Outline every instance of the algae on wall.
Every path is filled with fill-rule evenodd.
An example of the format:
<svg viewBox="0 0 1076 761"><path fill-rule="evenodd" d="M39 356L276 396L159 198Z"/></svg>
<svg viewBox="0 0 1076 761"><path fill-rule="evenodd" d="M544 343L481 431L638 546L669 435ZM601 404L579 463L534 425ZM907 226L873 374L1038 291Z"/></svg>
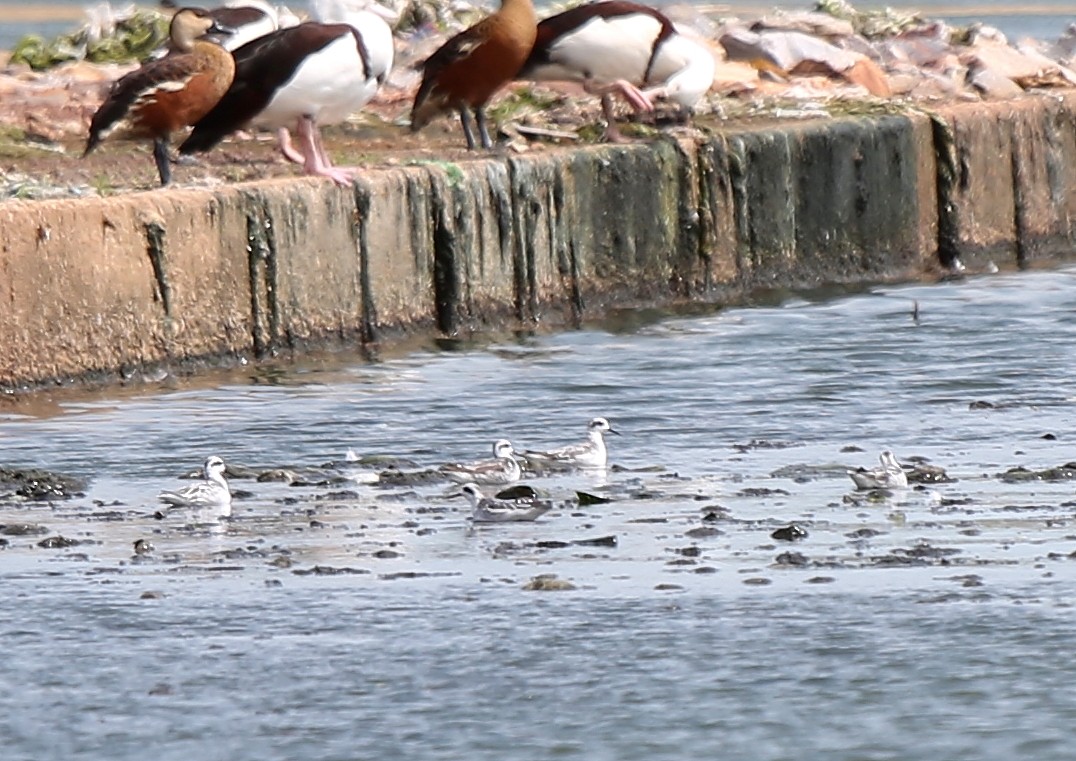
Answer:
<svg viewBox="0 0 1076 761"><path fill-rule="evenodd" d="M0 203L0 299L9 306L0 327L0 386L10 387L156 367L264 356L328 342L373 346L416 330L463 336L476 329L576 324L614 305L692 300L719 301L758 287L782 287L914 276L937 264L936 253L962 258L1007 248L1012 262L1076 249L1076 94L1058 98L954 108L932 118L916 113L852 117L749 129L727 128L697 140L607 145L366 170L350 190L313 178L259 182L213 189L168 189L106 198Z"/></svg>

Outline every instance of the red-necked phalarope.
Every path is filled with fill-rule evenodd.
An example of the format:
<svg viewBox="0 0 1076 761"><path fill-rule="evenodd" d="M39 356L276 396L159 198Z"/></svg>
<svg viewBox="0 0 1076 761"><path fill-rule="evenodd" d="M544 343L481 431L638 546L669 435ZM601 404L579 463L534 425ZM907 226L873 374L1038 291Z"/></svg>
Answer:
<svg viewBox="0 0 1076 761"><path fill-rule="evenodd" d="M507 500L485 497L475 483L469 483L462 486L460 493L467 497L472 507L472 521L477 522L514 522L533 521L552 509L552 501L532 498L515 500Z"/></svg>
<svg viewBox="0 0 1076 761"><path fill-rule="evenodd" d="M604 432L619 435L619 432L613 429L607 419L600 417L591 420L587 427L588 437L586 441L545 451L525 451L521 454L531 463L540 467L566 467L601 468L606 466L608 459L607 449L603 436Z"/></svg>
<svg viewBox="0 0 1076 761"><path fill-rule="evenodd" d="M521 468L513 456L514 452L512 445L508 440L501 439L492 444L494 459L477 461L469 463L451 463L441 466L440 470L447 478L457 483L472 483L494 485L513 483L521 478Z"/></svg>
<svg viewBox="0 0 1076 761"><path fill-rule="evenodd" d="M854 471L846 471L859 490L880 489L896 489L909 487L907 476L894 454L888 450L884 450L880 455L881 466L870 469L861 468Z"/></svg>
<svg viewBox="0 0 1076 761"><path fill-rule="evenodd" d="M205 462L203 469L204 480L183 487L175 491L164 491L159 494L159 499L172 506L202 508L213 507L217 508L230 507L232 497L224 473L227 466L219 456L210 456Z"/></svg>

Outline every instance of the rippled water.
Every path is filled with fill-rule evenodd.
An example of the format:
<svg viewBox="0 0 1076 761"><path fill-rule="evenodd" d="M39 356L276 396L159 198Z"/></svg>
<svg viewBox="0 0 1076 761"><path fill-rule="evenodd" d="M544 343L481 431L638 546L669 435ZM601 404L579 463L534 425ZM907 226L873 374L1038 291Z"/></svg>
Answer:
<svg viewBox="0 0 1076 761"><path fill-rule="evenodd" d="M1075 460L1076 269L998 275L959 282L776 297L754 307L691 315L626 312L588 330L413 353L375 365L333 356L301 367L227 375L194 387L58 397L8 409L0 424L0 463L44 467L91 478L86 495L67 502L0 506L0 523L40 525L45 534L10 536L0 555L0 639L6 652L0 689L0 746L6 759L319 759L746 758L757 759L1067 759L1076 701L1064 652L1076 629L1072 482L1006 482L997 476L1017 465L1040 470ZM228 521L178 510L156 517L155 493L213 452L234 463L354 475L343 453L396 455L422 468L483 455L497 436L532 449L578 438L587 418L607 415L624 435L611 438L613 469L532 481L559 500L582 490L611 497L610 504L560 507L536 523L472 528L444 482L386 488L350 481L300 486L233 480L244 492ZM845 468L872 464L883 447L942 466L956 481L869 498L853 493ZM538 574L555 574L576 590L536 593L523 587ZM794 544L772 540L769 533L795 520L810 535ZM81 540L63 550L38 547L42 535ZM554 544L614 536L617 546ZM146 558L131 556L135 538L156 545Z"/></svg>

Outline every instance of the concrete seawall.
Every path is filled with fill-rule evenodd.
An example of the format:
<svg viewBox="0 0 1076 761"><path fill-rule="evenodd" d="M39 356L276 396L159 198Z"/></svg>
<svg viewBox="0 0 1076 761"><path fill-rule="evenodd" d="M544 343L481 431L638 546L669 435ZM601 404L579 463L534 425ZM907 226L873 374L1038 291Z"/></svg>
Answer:
<svg viewBox="0 0 1076 761"><path fill-rule="evenodd" d="M722 128L704 140L593 147L369 170L350 191L313 179L274 180L207 190L155 191L92 199L0 203L0 388L113 376L159 365L178 366L204 359L254 357L338 340L373 345L413 331L463 332L489 325L573 324L615 302L731 299L753 288L914 277L955 260L1013 266L1076 255L1076 92L996 103L957 105L943 110Z"/></svg>

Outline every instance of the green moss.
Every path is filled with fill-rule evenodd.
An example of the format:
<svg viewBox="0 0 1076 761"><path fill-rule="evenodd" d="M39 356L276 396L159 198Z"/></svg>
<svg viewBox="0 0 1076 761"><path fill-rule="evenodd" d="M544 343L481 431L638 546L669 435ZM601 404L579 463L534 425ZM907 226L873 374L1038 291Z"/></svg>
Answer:
<svg viewBox="0 0 1076 761"><path fill-rule="evenodd" d="M603 141L604 137L604 126L599 123L588 123L580 126L575 130L581 143L599 143Z"/></svg>
<svg viewBox="0 0 1076 761"><path fill-rule="evenodd" d="M492 122L499 123L512 119L517 119L527 114L532 114L546 110L558 102L559 98L554 96L536 92L530 86L523 86L512 91L487 110L487 115Z"/></svg>
<svg viewBox="0 0 1076 761"><path fill-rule="evenodd" d="M97 174L91 182L91 187L96 191L99 196L104 197L113 195L116 191L109 177L104 174Z"/></svg>
<svg viewBox="0 0 1076 761"><path fill-rule="evenodd" d="M452 162L440 160L412 159L406 163L410 166L432 166L443 170L446 174L450 185L456 186L464 180L465 176L461 167L457 164Z"/></svg>
<svg viewBox="0 0 1076 761"><path fill-rule="evenodd" d="M168 37L169 18L155 11L137 10L129 17L117 22L113 35L99 40L91 40L88 27L47 40L39 35L27 35L16 43L10 59L12 63L23 63L35 70L44 70L65 62L85 59L96 63L113 62L120 63L144 60L153 52L162 46Z"/></svg>
<svg viewBox="0 0 1076 761"><path fill-rule="evenodd" d="M4 125L0 124L0 143L20 143L26 140L26 135L23 129L10 125Z"/></svg>
<svg viewBox="0 0 1076 761"><path fill-rule="evenodd" d="M850 22L857 33L869 39L891 37L922 23L922 16L917 12L904 12L888 8L879 10L859 11L845 0L818 0L815 7L819 11L840 19Z"/></svg>

